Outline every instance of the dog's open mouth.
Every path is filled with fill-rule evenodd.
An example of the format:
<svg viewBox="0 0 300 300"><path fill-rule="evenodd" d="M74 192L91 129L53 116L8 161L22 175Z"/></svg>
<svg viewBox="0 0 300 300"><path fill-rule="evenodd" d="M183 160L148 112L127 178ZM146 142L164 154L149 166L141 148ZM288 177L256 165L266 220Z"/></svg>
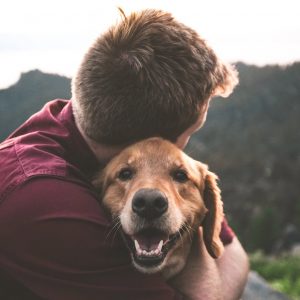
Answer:
<svg viewBox="0 0 300 300"><path fill-rule="evenodd" d="M182 234L182 229L174 234L170 235L160 230L153 228L149 229L145 229L131 236L124 234L125 239L130 250L133 255L135 262L144 267L154 267L160 265L163 261L170 250L176 243Z"/></svg>

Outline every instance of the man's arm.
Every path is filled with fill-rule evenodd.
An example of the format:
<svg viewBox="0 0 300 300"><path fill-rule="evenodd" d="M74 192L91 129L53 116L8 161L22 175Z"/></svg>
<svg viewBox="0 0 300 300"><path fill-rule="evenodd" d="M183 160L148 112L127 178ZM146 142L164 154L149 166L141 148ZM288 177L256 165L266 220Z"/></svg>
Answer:
<svg viewBox="0 0 300 300"><path fill-rule="evenodd" d="M204 245L202 238L202 229L199 229L199 236L195 240L186 266L182 272L177 277L172 280L171 284L183 294L185 299L197 300L201 299L210 300L232 300L239 299L243 291L247 278L249 267L247 255L236 237L233 240L229 245L225 246L225 250L222 256L216 260L210 257Z"/></svg>
<svg viewBox="0 0 300 300"><path fill-rule="evenodd" d="M225 251L223 255L216 262L219 272L221 281L222 293L223 299L239 299L242 294L247 280L249 269L249 264L248 257L238 239L235 236L232 243L226 246L225 247Z"/></svg>
<svg viewBox="0 0 300 300"><path fill-rule="evenodd" d="M95 196L89 189L82 185L54 178L43 177L31 179L20 186L15 190L0 204L0 268L3 280L12 282L15 288L5 289L3 296L0 277L0 299L25 299L24 290L15 290L21 285L25 290L41 299L45 298L59 300L71 299L82 300L104 299L108 300L113 299L174 300L180 298L170 286L158 275L145 275L136 271L132 266L129 254L121 238L111 227L104 213Z"/></svg>

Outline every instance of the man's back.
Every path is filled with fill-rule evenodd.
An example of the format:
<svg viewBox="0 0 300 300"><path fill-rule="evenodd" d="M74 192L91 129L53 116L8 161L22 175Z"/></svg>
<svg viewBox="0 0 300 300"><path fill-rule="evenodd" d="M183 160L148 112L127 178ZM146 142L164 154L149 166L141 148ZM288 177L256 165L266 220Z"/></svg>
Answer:
<svg viewBox="0 0 300 300"><path fill-rule="evenodd" d="M175 293L158 275L152 276L139 274L132 268L129 255L119 235L111 232L110 224L99 204L96 193L90 183L91 178L101 166L77 130L73 119L71 102L60 100L49 102L39 113L31 118L0 145L0 261L1 279L10 287L3 290L2 298L20 299L37 297L49 299L174 299Z"/></svg>

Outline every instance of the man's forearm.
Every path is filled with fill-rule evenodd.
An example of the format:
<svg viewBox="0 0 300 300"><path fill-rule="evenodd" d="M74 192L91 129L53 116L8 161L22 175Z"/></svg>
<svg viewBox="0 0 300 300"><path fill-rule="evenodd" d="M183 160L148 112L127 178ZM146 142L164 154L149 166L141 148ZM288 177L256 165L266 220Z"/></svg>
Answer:
<svg viewBox="0 0 300 300"><path fill-rule="evenodd" d="M197 300L201 299L210 300L219 300L223 299L221 289L222 291L222 286L221 277L215 260L211 258L206 249L203 243L197 240L192 247L190 255L186 265L182 273L177 276L173 281L174 285L179 291L183 296L183 300Z"/></svg>
<svg viewBox="0 0 300 300"><path fill-rule="evenodd" d="M221 258L215 260L210 257L205 248L203 242L198 240L198 247L192 247L191 254L183 272L172 281L173 285L182 293L185 299L194 300L204 299L207 300L234 300L239 298L243 291L248 272L248 258L237 238L234 239L231 244L225 247L225 250Z"/></svg>
<svg viewBox="0 0 300 300"><path fill-rule="evenodd" d="M221 283L222 288L223 300L231 300L240 299L244 289L247 280L249 269L249 264L248 257L240 243L237 238L234 238L231 244L227 245L224 253L216 262L219 272L222 284Z"/></svg>

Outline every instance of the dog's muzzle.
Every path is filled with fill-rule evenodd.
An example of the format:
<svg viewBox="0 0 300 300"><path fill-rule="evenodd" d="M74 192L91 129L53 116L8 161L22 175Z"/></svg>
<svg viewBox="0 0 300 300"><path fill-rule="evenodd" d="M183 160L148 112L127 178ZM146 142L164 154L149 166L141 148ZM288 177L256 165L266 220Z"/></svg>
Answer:
<svg viewBox="0 0 300 300"><path fill-rule="evenodd" d="M125 239L132 253L134 261L140 266L146 268L158 266L163 262L168 252L175 244L182 233L181 229L174 234L170 234L169 230L164 224L163 226L168 210L168 200L164 193L157 189L144 188L137 191L133 196L131 206L133 217L135 220L138 230L131 236L124 234Z"/></svg>

